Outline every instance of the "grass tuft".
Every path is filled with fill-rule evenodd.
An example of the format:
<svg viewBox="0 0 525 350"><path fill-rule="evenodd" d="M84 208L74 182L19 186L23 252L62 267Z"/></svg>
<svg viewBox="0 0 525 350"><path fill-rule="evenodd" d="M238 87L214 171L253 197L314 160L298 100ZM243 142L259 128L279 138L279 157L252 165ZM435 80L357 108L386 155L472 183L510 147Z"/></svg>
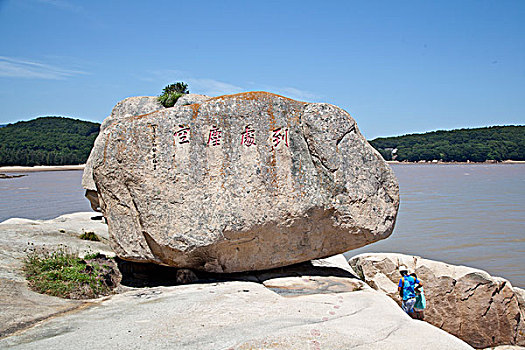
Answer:
<svg viewBox="0 0 525 350"><path fill-rule="evenodd" d="M83 240L96 241L100 241L100 238L94 233L96 232L89 231L87 232L85 232L78 237Z"/></svg>
<svg viewBox="0 0 525 350"><path fill-rule="evenodd" d="M24 270L30 287L35 291L41 293L64 298L79 299L93 298L102 295L108 295L111 291L112 286L108 285L108 276L112 271L96 262L91 260L96 255L90 256L86 256L83 260L77 256L60 249L59 251L51 252L44 251L39 253L35 252L30 253L26 258L24 262Z"/></svg>

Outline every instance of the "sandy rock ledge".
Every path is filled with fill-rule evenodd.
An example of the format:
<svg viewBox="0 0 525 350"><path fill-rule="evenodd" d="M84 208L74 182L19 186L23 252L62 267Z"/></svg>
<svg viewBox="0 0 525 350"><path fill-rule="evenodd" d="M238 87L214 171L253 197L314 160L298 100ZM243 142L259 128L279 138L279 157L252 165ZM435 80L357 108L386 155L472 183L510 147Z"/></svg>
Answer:
<svg viewBox="0 0 525 350"><path fill-rule="evenodd" d="M30 292L20 270L21 262L28 240L35 245L57 247L61 244L70 249L108 252L104 242L77 242L77 235L83 230L92 230L104 238L104 224L90 219L91 213L67 215L50 221L38 221L12 219L0 224L0 244L5 253L0 264L3 297L0 305L2 332L0 348L26 349L117 348L151 349L397 349L401 347L443 349L471 349L468 345L455 337L426 323L412 320L400 310L396 303L382 293L374 290L352 275L352 270L341 255L271 271L237 275L229 281L200 283L168 287L136 288L107 298L87 302L69 301Z"/></svg>
<svg viewBox="0 0 525 350"><path fill-rule="evenodd" d="M115 256L106 243L108 238L107 227L101 220L90 220L96 213L75 213L61 216L55 219L45 221L13 218L0 223L0 287L2 297L0 301L0 337L5 336L49 317L80 308L85 307L88 303L75 300L68 300L41 294L29 290L22 270L23 266L23 260L30 250L46 248L51 250L64 249L68 251L84 254L91 252L100 252L110 256ZM92 242L79 239L79 235L89 231L94 232L101 238L101 242Z"/></svg>

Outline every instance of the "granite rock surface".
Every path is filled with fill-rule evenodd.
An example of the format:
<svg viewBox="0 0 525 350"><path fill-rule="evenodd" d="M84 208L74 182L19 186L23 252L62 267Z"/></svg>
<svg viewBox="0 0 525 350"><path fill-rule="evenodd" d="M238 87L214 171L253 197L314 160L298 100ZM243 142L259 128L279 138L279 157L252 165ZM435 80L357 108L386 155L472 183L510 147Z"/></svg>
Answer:
<svg viewBox="0 0 525 350"><path fill-rule="evenodd" d="M36 322L59 314L85 307L89 304L82 301L65 299L37 293L29 289L23 271L24 259L30 252L44 249L52 251L60 249L82 255L99 252L108 256L115 256L107 244L108 238L107 226L100 220L91 220L95 213L90 212L64 215L52 220L10 219L0 223L0 283L1 296L0 301L0 337L5 336ZM82 240L78 237L85 232L93 232L102 240L99 242Z"/></svg>
<svg viewBox="0 0 525 350"><path fill-rule="evenodd" d="M481 270L463 266L457 266L407 255L388 253L376 253L374 254L362 254L350 259L349 262L355 272L359 275L372 287L385 293L399 302L397 287L400 276L397 269L399 265L404 265L416 272L418 278L423 282L427 305L424 314L424 320L456 336L476 348L484 348L502 345L512 345L525 346L525 309L523 289L511 287L510 282L502 278L492 276Z"/></svg>
<svg viewBox="0 0 525 350"><path fill-rule="evenodd" d="M0 340L0 348L21 349L84 349L88 348L126 349L272 349L398 349L402 348L429 349L472 349L466 343L443 331L426 323L410 319L391 299L365 285L361 290L354 287L361 281L349 278L309 276L305 275L300 278L277 278L269 281L270 289L259 283L243 281L231 281L151 288L129 291L95 303L91 307L66 314L44 321L25 331Z"/></svg>
<svg viewBox="0 0 525 350"><path fill-rule="evenodd" d="M198 94L184 94L176 101L175 106L181 106L194 104L198 104L202 103L211 98L210 96Z"/></svg>
<svg viewBox="0 0 525 350"><path fill-rule="evenodd" d="M253 92L212 98L200 103L163 109L148 113L128 112L127 103L117 104L112 115L118 122L106 123L96 142L89 160L102 211L108 222L112 248L122 259L214 272L234 272L266 269L333 255L366 245L389 236L393 229L399 203L398 183L391 169L360 133L353 118L341 108L323 103L303 103L265 92Z"/></svg>
<svg viewBox="0 0 525 350"><path fill-rule="evenodd" d="M120 294L89 301L66 300L29 291L21 270L22 261L28 246L84 252L101 252L109 255L107 227L99 220L92 220L92 213L76 213L45 221L11 219L0 224L0 242L3 253L0 260L0 280L3 297L0 301L0 348L21 349L84 349L88 348L173 349L396 349L403 347L437 349L472 349L467 344L451 335L428 324L410 319L392 300L353 276L353 271L341 255L268 271L230 275L221 274L195 284L146 288L118 287ZM103 239L99 242L79 240L79 233L90 230Z"/></svg>

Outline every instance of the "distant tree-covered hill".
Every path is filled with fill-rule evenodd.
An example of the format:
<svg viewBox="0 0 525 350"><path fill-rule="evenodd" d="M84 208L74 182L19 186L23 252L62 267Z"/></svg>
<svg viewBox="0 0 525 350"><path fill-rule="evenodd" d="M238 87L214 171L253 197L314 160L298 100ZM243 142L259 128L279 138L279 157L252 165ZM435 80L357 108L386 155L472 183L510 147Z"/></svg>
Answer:
<svg viewBox="0 0 525 350"><path fill-rule="evenodd" d="M386 160L413 161L425 160L429 161L436 160L464 162L468 160L476 162L482 162L488 160L525 160L525 126L496 126L483 128L450 130L383 138L377 138L369 142L383 155ZM86 162L95 139L99 131L100 124L63 117L42 117L30 121L20 122L0 127L0 166L15 165L60 165L81 164Z"/></svg>
<svg viewBox="0 0 525 350"><path fill-rule="evenodd" d="M49 116L27 121L10 124L0 128L0 166L15 165L60 165L81 164L86 162L95 139L99 131L100 124L63 117L53 117Z"/></svg>
<svg viewBox="0 0 525 350"><path fill-rule="evenodd" d="M468 160L475 162L483 162L487 160L525 160L525 126L494 126L485 128L465 129L460 129L448 131L438 131L421 134L413 134L395 137L377 138L371 141L371 145L379 151L386 160L411 161L418 161L423 160L430 161L435 160L464 162Z"/></svg>

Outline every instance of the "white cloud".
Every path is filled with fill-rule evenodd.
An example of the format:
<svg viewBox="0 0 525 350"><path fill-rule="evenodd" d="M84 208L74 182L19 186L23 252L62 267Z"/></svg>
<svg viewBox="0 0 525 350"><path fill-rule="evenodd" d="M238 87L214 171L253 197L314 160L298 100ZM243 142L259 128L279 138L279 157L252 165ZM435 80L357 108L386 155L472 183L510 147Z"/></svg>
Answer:
<svg viewBox="0 0 525 350"><path fill-rule="evenodd" d="M152 71L150 76L140 78L145 81L150 81L162 79L164 80L166 84L181 81L187 83L191 93L204 94L204 95L215 96L238 93L245 91L247 90L245 88L222 81L209 78L196 78L185 72L177 70L159 70L155 71Z"/></svg>
<svg viewBox="0 0 525 350"><path fill-rule="evenodd" d="M238 86L226 82L208 78L197 78L183 71L174 70L151 71L151 76L140 78L145 81L155 81L162 77L166 84L182 81L188 84L190 92L212 96L216 96L251 91L265 91L275 93L293 99L305 101L315 101L320 99L319 96L311 92L292 87L278 87L250 82L245 83L248 86Z"/></svg>
<svg viewBox="0 0 525 350"><path fill-rule="evenodd" d="M254 82L249 82L250 88L253 90L261 90L270 92L274 93L293 99L308 102L314 102L320 100L321 98L320 96L308 91L288 86L282 87L263 84L258 84Z"/></svg>
<svg viewBox="0 0 525 350"><path fill-rule="evenodd" d="M310 92L291 87L284 87L282 88L276 88L276 91L287 97L294 99L301 100L313 100L318 99L318 96Z"/></svg>
<svg viewBox="0 0 525 350"><path fill-rule="evenodd" d="M82 74L86 74L86 72L76 70L72 70L41 63L17 59L4 56L0 56L0 77L23 78L33 78L42 79L61 80L73 76Z"/></svg>
<svg viewBox="0 0 525 350"><path fill-rule="evenodd" d="M239 93L245 91L245 89L241 87L235 85L220 81L212 79L202 78L186 78L187 82L190 88L190 91L193 92L211 96L217 96L221 95Z"/></svg>

